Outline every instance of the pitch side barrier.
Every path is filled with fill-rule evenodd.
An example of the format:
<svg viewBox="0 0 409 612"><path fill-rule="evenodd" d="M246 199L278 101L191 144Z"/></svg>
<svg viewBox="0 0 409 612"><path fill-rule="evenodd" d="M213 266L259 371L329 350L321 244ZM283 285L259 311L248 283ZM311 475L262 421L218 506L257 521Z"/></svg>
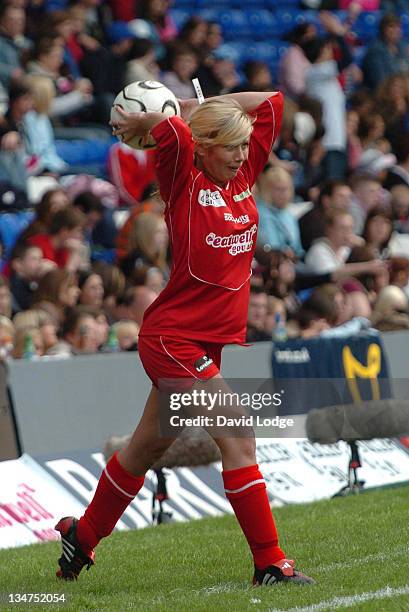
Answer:
<svg viewBox="0 0 409 612"><path fill-rule="evenodd" d="M8 371L0 366L0 549L57 538L53 525L62 514L81 515L92 497L105 461L102 451L103 443L110 434L124 435L131 431L141 415L150 385L135 352L59 360L17 361L10 364ZM371 401L376 409L377 422L355 424L355 411L347 413L349 425L360 434L359 451L362 462L357 483L348 480L346 469L351 457L347 442L331 443L331 436L339 437L335 425L345 433L345 423L331 420L324 432L319 426L313 436L323 442L317 445L306 439L299 426L305 431L306 411L313 417L312 405L308 404L305 410L294 411L295 402L280 392L272 395L274 401L281 399L275 416L282 422L294 421L294 425L270 435L264 420L257 434L257 459L265 478L271 501L275 505L305 502L329 498L364 482L366 489L400 484L409 480L409 455L406 449L391 439L372 439L377 433L373 428L379 421L379 402ZM140 528L162 520L184 521L231 512L231 508L224 495L220 474L221 462L209 457L200 465L189 458L189 440L170 453L161 472L150 470L137 500L131 503L116 527L121 530ZM324 360L326 366L337 351L346 355L346 365L357 378L368 373L368 367L388 371L396 398L408 400L408 374L409 333L383 334L383 344L373 338L357 352L356 338L350 345L351 353L342 350L342 341L333 343L333 355ZM271 376L272 343L259 343L249 348L227 347L224 353L223 375L241 391L258 391L260 382L266 395L277 378ZM168 497L158 511L156 503L160 475L165 478ZM266 412L260 406L260 393L254 393L249 411L254 420ZM186 403L180 394L173 399L172 419L178 421L184 417L180 406ZM288 388L297 390L305 381L299 380ZM217 409L207 415L209 419L217 420ZM313 359L324 359L322 350ZM197 439L194 446L195 458L199 447ZM7 393L7 381L11 390L11 402ZM394 425L398 425L401 415L397 413ZM160 413L166 427L166 413ZM358 383L351 390L362 390ZM287 353L278 357L288 361ZM312 344L305 347L312 354ZM13 435L16 422L18 435ZM309 429L314 425L310 418Z"/></svg>
<svg viewBox="0 0 409 612"><path fill-rule="evenodd" d="M151 384L144 372L138 355L134 353L121 353L78 357L67 360L14 361L9 364L8 374L4 368L0 368L0 460L16 458L22 452L35 456L96 448L101 448L107 437L113 434L123 435L133 430L142 413ZM271 379L271 343L261 342L247 348L232 346L225 348L223 354L223 373L226 378L237 379ZM404 379L409 379L409 332L392 332L381 335L395 398L400 399L409 399L407 392L409 386ZM5 385L7 375L13 406L9 406ZM14 434L14 420L17 425L17 435Z"/></svg>

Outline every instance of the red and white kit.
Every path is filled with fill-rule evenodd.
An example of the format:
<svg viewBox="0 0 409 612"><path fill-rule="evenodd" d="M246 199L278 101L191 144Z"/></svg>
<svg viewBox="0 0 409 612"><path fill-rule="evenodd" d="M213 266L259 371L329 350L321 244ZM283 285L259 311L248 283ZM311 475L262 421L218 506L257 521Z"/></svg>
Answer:
<svg viewBox="0 0 409 612"><path fill-rule="evenodd" d="M173 263L169 282L157 299L146 311L140 335L139 351L145 368L155 385L158 378L177 378L192 375L197 378L207 379L217 374L219 365L213 359L204 369L201 363L196 368L194 362L210 352L204 345L213 345L216 352L226 343L244 343L245 337L252 260L257 236L258 212L250 190L266 163L274 141L279 132L282 117L283 97L280 92L265 101L252 112L256 117L250 141L248 159L241 167L236 177L224 186L217 185L194 166L194 145L190 129L180 117L172 117L159 124L151 131L157 143L157 164L156 169L161 195L166 205L165 217L170 237ZM183 345L179 360L176 347L167 350L171 343ZM186 359L187 350L186 343L191 345L194 359Z"/></svg>

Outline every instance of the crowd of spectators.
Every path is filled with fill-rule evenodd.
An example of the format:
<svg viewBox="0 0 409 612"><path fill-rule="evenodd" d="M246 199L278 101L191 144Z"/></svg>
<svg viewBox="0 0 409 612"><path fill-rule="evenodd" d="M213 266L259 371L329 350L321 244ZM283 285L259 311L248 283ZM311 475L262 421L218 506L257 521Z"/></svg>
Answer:
<svg viewBox="0 0 409 612"><path fill-rule="evenodd" d="M25 0L6 0L0 4L0 234L3 245L0 282L0 357L5 358L69 357L73 355L137 350L138 334L144 312L168 282L171 262L163 206L155 182L155 151L136 151L119 142L112 143L104 176L85 175L56 146L55 134L72 130L82 138L108 130L110 108L117 91L134 80L161 79L180 99L194 96L191 78L198 76L206 97L234 91L283 89L285 106L281 135L253 191L261 220L251 282L247 341L347 334L373 327L382 330L409 328L409 46L401 27L400 2L358 1L300 2L299 11L314 9L314 20L303 20L282 36L286 49L277 67L260 60L241 61L223 41L223 29L217 21L207 20L198 12L176 26L169 0L140 0L136 2L85 0L53 3ZM361 10L381 12L378 35L370 41L360 40L353 28ZM17 231L12 216L21 221Z"/></svg>

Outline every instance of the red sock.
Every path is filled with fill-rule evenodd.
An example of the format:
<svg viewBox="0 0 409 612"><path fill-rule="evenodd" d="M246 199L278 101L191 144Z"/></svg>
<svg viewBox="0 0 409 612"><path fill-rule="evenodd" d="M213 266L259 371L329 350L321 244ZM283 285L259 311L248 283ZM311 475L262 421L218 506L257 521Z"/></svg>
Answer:
<svg viewBox="0 0 409 612"><path fill-rule="evenodd" d="M285 554L278 545L278 536L274 520L269 503L264 479L256 464L232 470L226 470L222 472L226 496L230 502L253 555L255 566L259 569L263 569L270 565L274 564L281 559L285 558Z"/></svg>
<svg viewBox="0 0 409 612"><path fill-rule="evenodd" d="M135 476L126 471L119 463L116 452L107 464L100 478L94 497L83 515L79 520L77 528L77 537L82 546L86 549L92 549L97 545L101 538L108 536L127 507L142 487L144 480L144 476Z"/></svg>

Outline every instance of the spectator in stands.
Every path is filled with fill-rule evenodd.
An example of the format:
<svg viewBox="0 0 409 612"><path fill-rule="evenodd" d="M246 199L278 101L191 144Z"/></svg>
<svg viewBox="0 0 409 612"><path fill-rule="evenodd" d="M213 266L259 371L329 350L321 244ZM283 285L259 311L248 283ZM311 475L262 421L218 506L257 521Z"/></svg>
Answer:
<svg viewBox="0 0 409 612"><path fill-rule="evenodd" d="M108 341L110 326L107 317L101 307L96 305L79 303L75 310L93 316L95 323L95 331L97 338L97 342L98 350L105 352L114 352L111 347L106 346ZM68 317L69 312L67 314Z"/></svg>
<svg viewBox="0 0 409 612"><path fill-rule="evenodd" d="M198 62L197 55L186 45L179 44L173 46L170 51L169 64L170 69L162 74L161 78L161 82L165 85L175 94L177 98L186 99L195 97L195 91L191 80L198 67Z"/></svg>
<svg viewBox="0 0 409 612"><path fill-rule="evenodd" d="M132 320L137 323L140 328L145 310L153 303L157 296L152 290L144 286L129 287L119 299L116 306L113 310L116 321L124 319Z"/></svg>
<svg viewBox="0 0 409 612"><path fill-rule="evenodd" d="M207 31L205 45L206 50L207 54L211 54L222 45L223 41L223 34L221 26L217 21L207 21Z"/></svg>
<svg viewBox="0 0 409 612"><path fill-rule="evenodd" d="M0 361L5 361L10 357L14 347L15 337L15 328L13 322L8 318L0 314Z"/></svg>
<svg viewBox="0 0 409 612"><path fill-rule="evenodd" d="M70 204L69 199L64 189L58 187L54 189L48 190L44 193L40 201L37 205L35 211L35 216L32 221L19 237L19 242L24 242L34 235L47 233L49 230L52 217L56 212L65 208Z"/></svg>
<svg viewBox="0 0 409 612"><path fill-rule="evenodd" d="M30 356L31 359L40 357L44 355L44 344L41 332L39 328L34 326L29 326L16 330L14 344L14 348L12 352L12 357L15 359L21 359L25 357L25 348L28 337L31 337L32 344L31 345L34 349L35 353L34 356Z"/></svg>
<svg viewBox="0 0 409 612"><path fill-rule="evenodd" d="M331 179L322 184L320 190L318 200L314 207L299 219L299 223L302 246L307 251L315 240L324 236L325 228L325 215L328 211L335 210L340 210L349 211L351 202L352 191L346 182L339 180Z"/></svg>
<svg viewBox="0 0 409 612"><path fill-rule="evenodd" d="M113 328L114 328L118 340L119 346L121 351L136 351L139 333L139 327L136 322L129 320L121 320L114 324Z"/></svg>
<svg viewBox="0 0 409 612"><path fill-rule="evenodd" d="M409 259L405 257L392 257L389 261L390 284L398 287L404 291L408 298L409 292Z"/></svg>
<svg viewBox="0 0 409 612"><path fill-rule="evenodd" d="M50 111L50 117L62 119L65 117L72 116L84 110L92 104L92 83L87 79L82 78L75 80L66 77L62 74L62 70L64 51L64 42L62 38L56 34L48 34L41 37L36 41L31 58L27 65L27 70L29 74L38 75L46 77L54 84L56 95L52 103Z"/></svg>
<svg viewBox="0 0 409 612"><path fill-rule="evenodd" d="M379 259L376 249L371 245L364 244L352 248L347 261L347 267L368 266L367 269L352 273L354 276L364 288L370 304L373 304L382 288L389 284L389 272L387 264Z"/></svg>
<svg viewBox="0 0 409 612"><path fill-rule="evenodd" d="M373 209L382 205L382 190L380 181L377 178L370 175L363 175L356 174L351 177L350 182L352 190L352 200L350 210L354 220L354 232L360 236L363 230L366 218L369 212Z"/></svg>
<svg viewBox="0 0 409 612"><path fill-rule="evenodd" d="M371 210L366 219L362 235L367 245L373 247L377 257L385 257L387 254L388 244L392 234L392 214L387 210L378 207Z"/></svg>
<svg viewBox="0 0 409 612"><path fill-rule="evenodd" d="M294 189L291 175L281 168L277 168L267 165L257 181L257 192L256 201L259 214L259 226L258 241L260 245L269 245L270 249L277 250L287 250L299 257L303 255L303 250L301 244L298 224L295 218L287 209L288 205L294 200Z"/></svg>
<svg viewBox="0 0 409 612"><path fill-rule="evenodd" d="M26 164L26 152L22 138L22 121L24 117L32 108L32 97L29 89L23 82L14 82L9 89L9 107L0 126L0 181L9 182L12 186L25 191L27 182L28 170L28 164Z"/></svg>
<svg viewBox="0 0 409 612"><path fill-rule="evenodd" d="M389 169L389 170L384 183L385 188L389 190L397 185L403 185L409 187L409 133L406 132L400 135L394 142L394 151L396 154L397 164Z"/></svg>
<svg viewBox="0 0 409 612"><path fill-rule="evenodd" d="M7 318L11 319L12 313L12 297L8 282L6 278L0 275L0 315L6 316Z"/></svg>
<svg viewBox="0 0 409 612"><path fill-rule="evenodd" d="M285 38L291 45L279 62L278 77L280 87L286 95L296 99L301 94L305 93L305 75L311 64L307 58L303 50L303 45L316 37L316 27L310 23L303 23L296 26Z"/></svg>
<svg viewBox="0 0 409 612"><path fill-rule="evenodd" d="M149 267L146 273L146 277L143 284L148 288L155 292L158 296L165 286L166 280L163 271L158 268L154 267Z"/></svg>
<svg viewBox="0 0 409 612"><path fill-rule="evenodd" d="M113 227L112 212L106 209L102 203L101 198L90 191L82 191L73 199L73 206L81 211L84 216L84 240L90 252L90 258L92 259L96 256L100 256L105 252L109 251L109 244L105 249L105 245L95 240L97 231L104 239L106 237L114 242L117 232L116 227Z"/></svg>
<svg viewBox="0 0 409 612"><path fill-rule="evenodd" d="M325 220L325 236L315 241L308 251L305 257L305 262L310 272L321 274L328 273L339 269L343 269L352 276L356 273L355 264L345 264L348 258L352 247L363 243L363 240L355 235L353 231L353 219L350 213L340 210L334 210L327 213ZM377 261L371 261L367 263L367 272L374 272L381 267Z"/></svg>
<svg viewBox="0 0 409 612"><path fill-rule="evenodd" d="M356 173L358 174L370 176L378 180L382 183L386 178L389 169L395 165L396 161L396 156L388 152L389 153L384 153L378 148L369 148L362 153L359 163L356 169ZM386 192L384 192L382 196L386 196Z"/></svg>
<svg viewBox="0 0 409 612"><path fill-rule="evenodd" d="M22 124L24 132L24 140L27 153L32 159L36 174L50 173L57 176L67 170L68 165L58 154L56 149L54 131L49 116L50 111L55 95L55 90L52 82L47 77L36 75L27 77L26 82L32 96L33 102L33 109L26 113L23 118Z"/></svg>
<svg viewBox="0 0 409 612"><path fill-rule="evenodd" d="M36 291L33 297L32 308L42 310L48 313L53 319L56 324L61 324L64 320L66 308L73 308L76 304L80 292L75 275L67 270L55 269L46 273L40 280Z"/></svg>
<svg viewBox="0 0 409 612"><path fill-rule="evenodd" d="M240 86L235 88L235 91L263 91L270 90L273 88L271 71L267 63L260 61L253 61L247 61L242 68L243 73L246 79L246 82L240 84Z"/></svg>
<svg viewBox="0 0 409 612"><path fill-rule="evenodd" d="M106 42L105 33L108 25L111 21L111 13L108 4L99 0L73 0L71 4L78 10L82 10L84 15L85 29L85 34L89 37L97 41L103 46Z"/></svg>
<svg viewBox="0 0 409 612"><path fill-rule="evenodd" d="M408 75L409 67L409 58L408 61L407 73L393 74L379 84L376 93L376 101L379 111L382 115L386 125L387 135L392 134L397 130L409 112L409 79ZM409 53L409 45L408 47L408 55Z"/></svg>
<svg viewBox="0 0 409 612"><path fill-rule="evenodd" d="M38 247L25 244L17 243L12 252L10 259L10 288L13 298L13 311L16 312L30 308L34 293L38 286L38 281L43 271L42 266L42 251Z"/></svg>
<svg viewBox="0 0 409 612"><path fill-rule="evenodd" d="M323 123L325 131L322 141L326 153L323 163L323 171L326 178L344 179L347 167L346 144L346 101L344 93L338 79L339 73L337 64L333 58L333 50L327 39L315 38L304 44L304 51L307 58L311 63L305 75L306 83L306 93L313 98L317 99L322 103L323 113Z"/></svg>
<svg viewBox="0 0 409 612"><path fill-rule="evenodd" d="M85 221L83 213L79 210L71 206L67 206L53 215L47 232L33 235L28 239L28 243L41 249L43 258L52 262L60 268L65 268L72 271L77 271L81 264L81 258L83 247L83 229Z"/></svg>
<svg viewBox="0 0 409 612"><path fill-rule="evenodd" d="M161 43L165 44L175 39L178 33L176 26L169 12L170 0L140 0L138 3L138 16L149 23L154 30L156 35Z"/></svg>
<svg viewBox="0 0 409 612"><path fill-rule="evenodd" d="M409 319L408 300L404 292L399 287L390 285L381 290L373 309L373 313L371 319L373 326L380 331L391 331L405 329L409 329Z"/></svg>
<svg viewBox="0 0 409 612"><path fill-rule="evenodd" d="M299 334L301 338L308 339L318 336L323 332L335 326L339 312L338 306L335 303L333 295L323 292L321 288L317 288L312 293L308 299L303 302L297 314L297 320L300 330Z"/></svg>
<svg viewBox="0 0 409 612"><path fill-rule="evenodd" d="M98 345L99 341L95 319L91 314L82 311L78 309L73 309L67 316L62 327L61 338L60 342L48 351L47 355L70 356L85 354L94 354L98 352Z"/></svg>
<svg viewBox="0 0 409 612"><path fill-rule="evenodd" d="M223 46L214 50L212 53L200 67L195 76L199 78L205 97L209 97L214 96L234 90L240 83L240 78L236 66L236 59L233 53L227 48Z"/></svg>
<svg viewBox="0 0 409 612"><path fill-rule="evenodd" d="M111 265L101 261L98 261L93 264L93 270L102 278L104 290L103 309L108 318L108 322L112 323L114 319L114 311L117 305L119 298L124 294L126 282L125 277L122 272L117 266Z"/></svg>
<svg viewBox="0 0 409 612"><path fill-rule="evenodd" d="M380 21L378 39L370 45L363 60L362 66L364 77L364 84L373 91L386 79L393 74L401 72L407 72L409 65L409 58L407 50L407 44L402 38L402 30L399 16L392 14L385 14Z"/></svg>
<svg viewBox="0 0 409 612"><path fill-rule="evenodd" d="M130 50L127 57L127 61L124 84L128 84L140 80L159 80L159 76L160 70L156 60L154 45L150 39L134 39Z"/></svg>
<svg viewBox="0 0 409 612"><path fill-rule="evenodd" d="M297 310L300 303L294 290L296 274L295 267L292 257L287 253L282 251L269 251L267 258L268 264L263 274L264 282L264 288L267 294L279 299L282 303L286 311L286 316L293 316Z"/></svg>
<svg viewBox="0 0 409 612"><path fill-rule="evenodd" d="M24 74L21 61L21 53L29 48L31 43L24 37L26 19L24 7L15 6L12 2L3 2L0 8L0 81L7 90L11 84L20 81Z"/></svg>
<svg viewBox="0 0 409 612"><path fill-rule="evenodd" d="M207 21L197 15L193 15L186 20L181 27L175 42L180 43L189 48L197 58L200 63L205 60L209 52L207 43L208 29L209 27Z"/></svg>
<svg viewBox="0 0 409 612"><path fill-rule="evenodd" d="M127 255L120 260L119 264L126 277L131 278L139 268L147 265L157 267L168 277L168 266L167 259L169 238L165 222L163 216L148 212L144 212L136 217L131 228L128 236Z"/></svg>
<svg viewBox="0 0 409 612"><path fill-rule="evenodd" d="M403 185L397 185L391 189L391 205L393 217L393 227L396 232L405 234L409 234L409 186Z"/></svg>
<svg viewBox="0 0 409 612"><path fill-rule="evenodd" d="M30 310L25 310L18 313L14 316L13 321L16 330L29 327L34 327L40 330L44 347L44 352L46 352L56 344L58 340L57 335L57 326L52 316L42 310L28 309Z"/></svg>
<svg viewBox="0 0 409 612"><path fill-rule="evenodd" d="M268 297L263 288L251 286L250 291L250 298L249 302L247 323L246 342L253 342L271 340L271 336L265 330L268 311Z"/></svg>
<svg viewBox="0 0 409 612"><path fill-rule="evenodd" d="M98 308L102 307L104 295L104 289L102 279L98 274L91 271L84 271L79 274L78 285L81 291L78 298L78 304L88 306L92 306Z"/></svg>

